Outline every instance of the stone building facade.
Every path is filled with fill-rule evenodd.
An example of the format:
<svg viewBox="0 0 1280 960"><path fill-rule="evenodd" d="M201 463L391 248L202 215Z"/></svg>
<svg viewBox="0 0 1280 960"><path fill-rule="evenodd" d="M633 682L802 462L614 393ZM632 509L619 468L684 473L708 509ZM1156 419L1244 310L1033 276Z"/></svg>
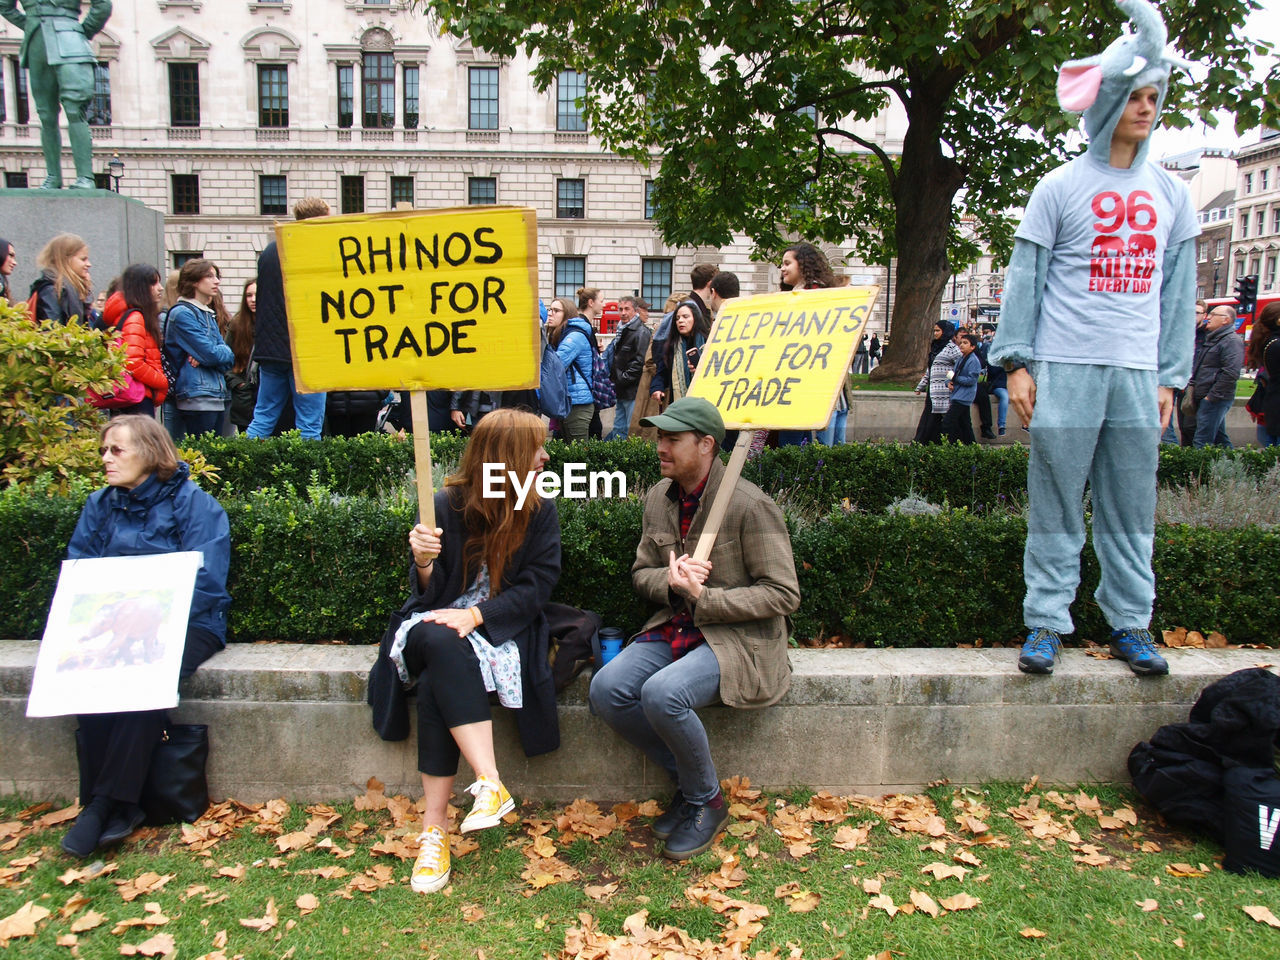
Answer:
<svg viewBox="0 0 1280 960"><path fill-rule="evenodd" d="M1244 276L1258 275L1258 298L1273 298L1280 295L1280 279L1277 274L1280 257L1280 130L1263 130L1258 143L1240 149L1235 156L1237 163L1237 181L1235 197L1235 217L1231 248L1233 263L1232 286L1227 295L1233 295L1235 282Z"/></svg>
<svg viewBox="0 0 1280 960"><path fill-rule="evenodd" d="M534 89L524 54L503 61L438 31L399 0L115 0L113 16L97 39L99 94L91 105L96 168L102 186L110 184L106 163L116 154L125 165L118 190L164 212L168 269L198 254L221 264L228 303L235 310L241 284L254 275L256 255L272 237L272 227L302 196L321 195L336 212L382 211L404 202L423 209L484 202L534 206L538 219L540 288L544 297L571 292L583 284L601 287L609 298L638 292L660 307L668 294L686 289L692 265L708 259L740 274L746 294L777 288L777 267L751 261L745 237L721 250L670 247L662 243L652 223L645 167L605 151L583 122L573 101L586 78L567 72L545 94ZM44 177L38 124L17 62L21 33L0 20L0 63L3 75L0 160L7 187L38 185ZM906 119L894 111L856 130L893 152L900 150ZM847 260L842 272L885 282L885 270ZM874 326L884 328L885 312L879 309Z"/></svg>

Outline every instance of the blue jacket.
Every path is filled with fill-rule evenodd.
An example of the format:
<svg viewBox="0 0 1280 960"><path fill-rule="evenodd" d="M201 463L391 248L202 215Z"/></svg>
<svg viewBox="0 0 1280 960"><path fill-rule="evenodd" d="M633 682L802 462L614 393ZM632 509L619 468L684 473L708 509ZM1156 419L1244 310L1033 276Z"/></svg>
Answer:
<svg viewBox="0 0 1280 960"><path fill-rule="evenodd" d="M229 400L225 374L234 364L234 353L221 337L213 310L185 298L170 308L166 319L164 348L178 377L172 392L177 400L199 397L208 397ZM193 357L200 365L195 367L186 361L188 356Z"/></svg>
<svg viewBox="0 0 1280 960"><path fill-rule="evenodd" d="M565 366L568 378L568 389L571 406L594 403L591 387L594 353L593 344L594 332L585 317L579 316L567 321L567 325L556 351Z"/></svg>
<svg viewBox="0 0 1280 960"><path fill-rule="evenodd" d="M951 401L958 404L970 404L976 399L977 385L981 369L981 361L976 350L957 362L953 379L954 389L951 394Z"/></svg>
<svg viewBox="0 0 1280 960"><path fill-rule="evenodd" d="M204 562L197 575L189 616L189 626L210 631L225 645L227 610L231 600L226 588L230 555L229 519L219 503L190 480L187 464L179 464L177 471L165 482L153 474L132 490L112 486L91 494L85 504L68 547L68 559L153 555L172 552L195 551L203 552Z"/></svg>

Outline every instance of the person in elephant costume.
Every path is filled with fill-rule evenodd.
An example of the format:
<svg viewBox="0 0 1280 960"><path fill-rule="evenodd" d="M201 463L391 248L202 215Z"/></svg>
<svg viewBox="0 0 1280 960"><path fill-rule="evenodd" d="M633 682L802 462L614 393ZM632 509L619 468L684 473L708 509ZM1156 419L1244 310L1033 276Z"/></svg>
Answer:
<svg viewBox="0 0 1280 960"><path fill-rule="evenodd" d="M1065 633L1075 630L1069 609L1080 580L1080 555L1085 539L1083 499L1087 480L1091 491L1093 547L1102 573L1095 597L1111 630L1111 653L1141 676L1162 675L1169 671L1150 630L1156 584L1152 568L1159 436L1173 412L1173 389L1185 387L1190 373L1194 332L1196 210L1185 183L1147 158L1150 135L1159 120L1171 67L1187 65L1166 52L1167 31L1158 11L1145 0L1116 0L1134 26L1099 55L1065 63L1059 73L1057 95L1064 110L1083 113L1088 150L1039 181L1028 202L1007 271L1001 319L988 359L1005 367L1010 403L1032 436L1028 472L1029 519L1024 559L1026 637L1018 668L1032 674L1051 674Z"/></svg>
<svg viewBox="0 0 1280 960"><path fill-rule="evenodd" d="M81 22L81 0L24 0L20 12L17 0L0 0L0 15L24 32L19 63L28 69L31 89L42 128L41 139L47 174L41 189L58 189L62 187L61 164L61 138L58 119L60 109L65 113L76 174L74 189L94 189L95 183L92 168L92 140L84 109L94 93L94 66L97 59L89 42L104 26L112 10L111 0L90 0L88 13Z"/></svg>

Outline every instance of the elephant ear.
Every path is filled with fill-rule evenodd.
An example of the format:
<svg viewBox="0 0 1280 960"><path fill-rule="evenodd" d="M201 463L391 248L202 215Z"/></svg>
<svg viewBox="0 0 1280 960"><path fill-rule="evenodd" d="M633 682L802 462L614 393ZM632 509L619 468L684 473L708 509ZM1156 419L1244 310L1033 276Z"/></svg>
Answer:
<svg viewBox="0 0 1280 960"><path fill-rule="evenodd" d="M1079 113L1084 111L1096 101L1103 76L1102 68L1098 63L1087 61L1073 61L1063 65L1060 69L1057 82L1057 97L1062 108L1067 111Z"/></svg>

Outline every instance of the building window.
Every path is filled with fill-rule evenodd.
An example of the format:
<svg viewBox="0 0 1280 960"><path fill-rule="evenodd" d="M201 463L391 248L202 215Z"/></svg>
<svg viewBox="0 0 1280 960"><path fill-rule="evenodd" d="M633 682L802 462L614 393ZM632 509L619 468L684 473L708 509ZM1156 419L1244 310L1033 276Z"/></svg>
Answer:
<svg viewBox="0 0 1280 960"><path fill-rule="evenodd" d="M1249 222L1248 214L1246 213L1240 215L1240 231L1241 239L1244 239L1248 237Z"/></svg>
<svg viewBox="0 0 1280 960"><path fill-rule="evenodd" d="M1260 257L1253 257L1250 261L1250 266L1249 275L1255 276L1260 274L1261 262Z"/></svg>
<svg viewBox="0 0 1280 960"><path fill-rule="evenodd" d="M362 55L362 126L367 129L381 129L394 127L395 72L394 58L391 53L367 52Z"/></svg>
<svg viewBox="0 0 1280 960"><path fill-rule="evenodd" d="M340 190L341 214L364 213L364 176L356 175L354 176L342 176Z"/></svg>
<svg viewBox="0 0 1280 960"><path fill-rule="evenodd" d="M644 218L647 220L654 219L656 208L653 201L654 181L646 179L644 189Z"/></svg>
<svg viewBox="0 0 1280 960"><path fill-rule="evenodd" d="M172 268L177 271L188 262L195 259L199 259L203 257L203 251L196 251L175 251L171 253L172 263Z"/></svg>
<svg viewBox="0 0 1280 960"><path fill-rule="evenodd" d="M1199 284L1196 289L1196 293L1195 295L1197 299L1204 299L1206 296L1205 287L1203 284Z"/></svg>
<svg viewBox="0 0 1280 960"><path fill-rule="evenodd" d="M350 64L339 64L337 69L338 124L339 128L348 129L353 126L354 97L353 90L354 67Z"/></svg>
<svg viewBox="0 0 1280 960"><path fill-rule="evenodd" d="M261 175L259 179L260 193L260 214L266 216L278 216L287 214L287 179L285 175Z"/></svg>
<svg viewBox="0 0 1280 960"><path fill-rule="evenodd" d="M1244 177L1245 190L1244 191L1247 195L1253 192L1253 173L1246 173Z"/></svg>
<svg viewBox="0 0 1280 960"><path fill-rule="evenodd" d="M585 217L585 182L581 179L559 179L557 183L557 193L556 216L560 218L572 218L581 219Z"/></svg>
<svg viewBox="0 0 1280 960"><path fill-rule="evenodd" d="M28 174L25 171L21 172L5 172L5 187L9 189L24 189L28 187Z"/></svg>
<svg viewBox="0 0 1280 960"><path fill-rule="evenodd" d="M499 71L497 67L469 67L469 130L498 130L498 85Z"/></svg>
<svg viewBox="0 0 1280 960"><path fill-rule="evenodd" d="M200 125L200 106L198 72L198 63L169 63L168 68L169 77L170 123L171 127L195 127Z"/></svg>
<svg viewBox="0 0 1280 960"><path fill-rule="evenodd" d="M259 127L266 128L283 128L289 126L288 89L288 69L286 65L258 65Z"/></svg>
<svg viewBox="0 0 1280 960"><path fill-rule="evenodd" d="M1260 192L1267 192L1270 187L1270 172L1268 169L1264 169L1259 172L1260 186Z"/></svg>
<svg viewBox="0 0 1280 960"><path fill-rule="evenodd" d="M390 181L391 209L397 208L401 203L406 204L411 208L414 204L414 176L392 176Z"/></svg>
<svg viewBox="0 0 1280 960"><path fill-rule="evenodd" d="M109 67L107 63L99 62L94 65L94 93L86 107L85 114L86 120L90 126L110 126L112 121L112 114Z"/></svg>
<svg viewBox="0 0 1280 960"><path fill-rule="evenodd" d="M1236 263L1235 277L1238 280L1246 275L1245 268L1245 260L1238 260Z"/></svg>
<svg viewBox="0 0 1280 960"><path fill-rule="evenodd" d="M570 302L574 302L579 288L585 286L585 257L554 257L554 296L570 298Z"/></svg>
<svg viewBox="0 0 1280 960"><path fill-rule="evenodd" d="M1255 212L1255 234L1258 236L1262 236L1265 232L1265 211L1261 210Z"/></svg>
<svg viewBox="0 0 1280 960"><path fill-rule="evenodd" d="M403 122L405 129L416 129L419 124L419 85L420 71L418 66L404 66L403 71L404 99Z"/></svg>
<svg viewBox="0 0 1280 960"><path fill-rule="evenodd" d="M672 293L672 260L664 258L642 258L641 296L651 304L663 304Z"/></svg>
<svg viewBox="0 0 1280 960"><path fill-rule="evenodd" d="M1277 207L1272 210L1272 225L1271 232L1273 233L1280 234L1280 207Z"/></svg>
<svg viewBox="0 0 1280 960"><path fill-rule="evenodd" d="M1225 238L1218 238L1215 242L1215 260L1223 259L1225 255Z"/></svg>
<svg viewBox="0 0 1280 960"><path fill-rule="evenodd" d="M30 111L28 95L28 73L26 68L21 66L18 57L9 57L15 79L15 123L26 126L30 121Z"/></svg>
<svg viewBox="0 0 1280 960"><path fill-rule="evenodd" d="M496 204L496 177L470 177L468 181L468 204L473 205L489 205Z"/></svg>
<svg viewBox="0 0 1280 960"><path fill-rule="evenodd" d="M1266 260L1266 270L1264 280L1264 289L1273 289L1276 283L1277 265L1277 256L1269 256Z"/></svg>
<svg viewBox="0 0 1280 960"><path fill-rule="evenodd" d="M579 101L586 96L586 74L571 70L564 70L559 73L557 79L557 130L564 132L585 132L587 128Z"/></svg>
<svg viewBox="0 0 1280 960"><path fill-rule="evenodd" d="M1208 240L1202 240L1197 242L1197 260L1200 262L1206 262L1208 258Z"/></svg>
<svg viewBox="0 0 1280 960"><path fill-rule="evenodd" d="M198 175L192 174L172 174L171 178L172 200L172 210L174 215L196 215L200 214L199 193L199 182Z"/></svg>
<svg viewBox="0 0 1280 960"><path fill-rule="evenodd" d="M102 190L111 190L112 186L110 173L104 172L93 173L96 188Z"/></svg>

